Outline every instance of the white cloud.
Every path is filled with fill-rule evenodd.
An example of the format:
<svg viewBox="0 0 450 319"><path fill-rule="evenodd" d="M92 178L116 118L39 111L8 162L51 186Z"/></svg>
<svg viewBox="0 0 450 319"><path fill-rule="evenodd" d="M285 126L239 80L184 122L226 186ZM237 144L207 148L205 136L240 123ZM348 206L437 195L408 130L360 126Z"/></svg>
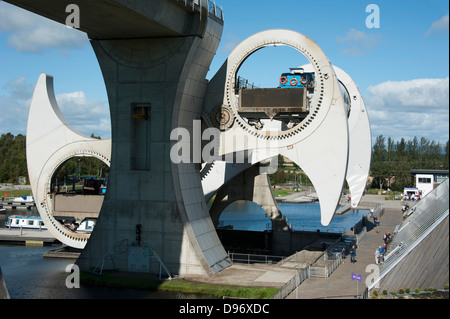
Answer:
<svg viewBox="0 0 450 319"><path fill-rule="evenodd" d="M449 77L442 79L416 79L408 81L388 81L368 88L369 95L364 98L367 107L371 125L372 133L374 137L382 135L398 140L403 137L406 139L411 139L415 136L424 137L444 143L449 139Z"/></svg>
<svg viewBox="0 0 450 319"><path fill-rule="evenodd" d="M337 43L341 44L347 47L341 51L341 54L353 56L360 56L372 50L375 46L379 44L381 40L381 34L377 33L370 33L370 34L351 28L345 36L337 36L336 39Z"/></svg>
<svg viewBox="0 0 450 319"><path fill-rule="evenodd" d="M372 94L373 98L377 100L378 107L389 108L394 107L416 112L423 112L424 110L443 111L443 107L446 107L448 113L449 99L449 79L448 77L444 79L416 79L408 81L389 81L373 86L369 86L367 91Z"/></svg>
<svg viewBox="0 0 450 319"><path fill-rule="evenodd" d="M85 135L89 136L92 133L103 138L109 138L111 135L110 117L109 108L107 103L99 100L88 99L85 93L81 91L76 92L59 94L55 97L61 110L61 111L68 122L75 128Z"/></svg>
<svg viewBox="0 0 450 319"><path fill-rule="evenodd" d="M223 44L224 43L222 48L221 53L225 55L229 55L238 45L241 41L241 40L238 35L232 34L226 34L223 40Z"/></svg>
<svg viewBox="0 0 450 319"><path fill-rule="evenodd" d="M44 49L49 48L55 48L59 49L63 52L68 48L80 48L88 43L88 39L85 33L69 28L64 25L42 17L12 5L1 2L0 5L0 32L4 32L8 34L8 45L21 52L29 52L42 54Z"/></svg>
<svg viewBox="0 0 450 319"><path fill-rule="evenodd" d="M109 107L107 102L97 100L88 98L85 93L81 91L59 94L56 97L58 105L67 121L77 130L81 133L88 136L93 133L97 136L101 136L103 139L111 137L111 131ZM15 135L20 134L26 134L29 107L31 103L32 96L34 88L34 84L27 81L26 77L22 77L9 81L4 87L4 92L0 97L0 134L10 132Z"/></svg>
<svg viewBox="0 0 450 319"><path fill-rule="evenodd" d="M443 32L448 32L449 30L449 14L447 14L442 17L442 18L438 20L433 22L432 25L425 34L426 37L431 35Z"/></svg>
<svg viewBox="0 0 450 319"><path fill-rule="evenodd" d="M26 130L29 106L30 106L33 89L33 84L27 82L26 77L19 77L21 78L14 79L8 82L3 88L5 93L0 96L0 134L10 132L15 135L19 134L25 134Z"/></svg>

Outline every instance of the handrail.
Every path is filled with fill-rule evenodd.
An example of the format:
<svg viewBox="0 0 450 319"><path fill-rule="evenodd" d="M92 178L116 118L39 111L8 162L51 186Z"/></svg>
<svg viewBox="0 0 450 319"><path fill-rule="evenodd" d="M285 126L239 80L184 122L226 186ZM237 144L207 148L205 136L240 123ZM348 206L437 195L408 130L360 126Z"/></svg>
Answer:
<svg viewBox="0 0 450 319"><path fill-rule="evenodd" d="M440 224L449 214L449 178L425 196L414 206L415 210L401 225L396 235L395 234L388 253L380 268L379 275L369 287L369 291L383 278L410 252Z"/></svg>
<svg viewBox="0 0 450 319"><path fill-rule="evenodd" d="M208 12L213 15L217 18L223 21L223 10L221 6L220 8L216 5L215 1L207 0L207 2ZM201 6L200 2L202 1L200 0L175 0L178 2L184 2L185 7L189 7L192 11L196 11L196 6L199 7Z"/></svg>
<svg viewBox="0 0 450 319"><path fill-rule="evenodd" d="M271 299L284 299L302 283L308 278L310 277L310 268L309 266L301 270L297 270L296 275L292 276L294 277L286 283L277 291L268 298Z"/></svg>
<svg viewBox="0 0 450 319"><path fill-rule="evenodd" d="M286 257L283 256L267 255L250 254L246 253L238 253L228 252L228 257L232 262L245 263L251 264L254 263L272 264L274 261L277 262L283 261Z"/></svg>

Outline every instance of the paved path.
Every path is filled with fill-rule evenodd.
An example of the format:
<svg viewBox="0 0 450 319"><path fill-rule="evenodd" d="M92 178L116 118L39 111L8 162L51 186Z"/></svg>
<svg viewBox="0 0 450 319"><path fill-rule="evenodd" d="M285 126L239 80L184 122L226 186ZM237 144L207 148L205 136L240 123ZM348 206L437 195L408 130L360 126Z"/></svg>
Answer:
<svg viewBox="0 0 450 319"><path fill-rule="evenodd" d="M375 251L379 246L383 244L383 234L386 232L393 232L396 225L401 223L402 219L401 205L401 201L385 201L383 195L366 195L361 202L377 202L382 204L385 209L385 213L380 219L380 226L372 228L370 220L367 234L360 242L357 250L356 263L351 263L349 257L346 257L345 261L327 278L311 277L304 281L299 287L298 295L299 299L332 298L354 298L357 293L357 288L356 281L352 281L352 273L362 276L362 283L358 282L359 288L358 294L361 295L366 287L365 282L367 277L371 275L371 272L365 272L368 265L375 264ZM294 290L286 299L296 299L296 293Z"/></svg>
<svg viewBox="0 0 450 319"><path fill-rule="evenodd" d="M309 192L301 191L299 192L294 192L288 195L275 197L275 198L277 202L296 203L305 203L314 202L318 200L317 194L314 192Z"/></svg>
<svg viewBox="0 0 450 319"><path fill-rule="evenodd" d="M0 242L4 241L9 242L19 242L34 241L47 242L52 243L58 241L54 237L48 230L44 230L24 229L22 231L19 229L0 228Z"/></svg>
<svg viewBox="0 0 450 319"><path fill-rule="evenodd" d="M209 278L193 276L186 276L185 278L190 281L210 283L210 284L227 285L234 285L252 287L256 286L263 287L273 287L280 288L295 276L296 270L292 268L285 268L274 265L242 264L236 263L215 275Z"/></svg>

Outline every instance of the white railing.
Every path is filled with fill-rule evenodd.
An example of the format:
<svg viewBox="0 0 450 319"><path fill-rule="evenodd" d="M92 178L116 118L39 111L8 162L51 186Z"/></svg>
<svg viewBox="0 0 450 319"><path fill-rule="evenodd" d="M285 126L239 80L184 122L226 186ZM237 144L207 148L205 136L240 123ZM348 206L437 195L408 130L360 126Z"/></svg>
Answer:
<svg viewBox="0 0 450 319"><path fill-rule="evenodd" d="M217 6L215 2L216 1L207 0L208 8L208 12L218 18L222 20L223 20L223 10L222 8ZM184 3L185 7L189 8L193 11L195 11L200 5L201 0L175 0L178 2Z"/></svg>
<svg viewBox="0 0 450 319"><path fill-rule="evenodd" d="M324 266L311 266L310 269L310 276L313 277L317 277L328 278L334 271L342 262L342 256L341 254L337 254L337 258L333 260L326 260L329 262Z"/></svg>
<svg viewBox="0 0 450 319"><path fill-rule="evenodd" d="M371 289L410 252L440 224L449 214L449 180L447 179L431 192L424 197L414 206L415 210L401 225L397 233L394 237L383 263L380 265L380 274L376 280L369 286L369 290Z"/></svg>
<svg viewBox="0 0 450 319"><path fill-rule="evenodd" d="M238 263L255 264L275 264L279 262L284 260L286 257L282 256L266 255L251 254L243 253L236 253L228 252L228 256L231 261L234 262Z"/></svg>
<svg viewBox="0 0 450 319"><path fill-rule="evenodd" d="M284 299L291 293L303 282L308 278L310 277L310 267L307 267L300 270L297 270L297 272L295 276L285 284L276 292L268 299Z"/></svg>

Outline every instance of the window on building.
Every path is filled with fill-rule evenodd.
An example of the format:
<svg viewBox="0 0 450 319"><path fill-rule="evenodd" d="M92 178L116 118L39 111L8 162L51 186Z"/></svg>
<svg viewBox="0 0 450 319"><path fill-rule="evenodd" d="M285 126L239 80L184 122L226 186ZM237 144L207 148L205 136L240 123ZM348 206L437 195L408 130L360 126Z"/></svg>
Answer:
<svg viewBox="0 0 450 319"><path fill-rule="evenodd" d="M441 183L447 179L449 177L446 175L435 175L434 178L434 182L437 183Z"/></svg>
<svg viewBox="0 0 450 319"><path fill-rule="evenodd" d="M431 178L418 178L418 182L421 183L431 183Z"/></svg>

